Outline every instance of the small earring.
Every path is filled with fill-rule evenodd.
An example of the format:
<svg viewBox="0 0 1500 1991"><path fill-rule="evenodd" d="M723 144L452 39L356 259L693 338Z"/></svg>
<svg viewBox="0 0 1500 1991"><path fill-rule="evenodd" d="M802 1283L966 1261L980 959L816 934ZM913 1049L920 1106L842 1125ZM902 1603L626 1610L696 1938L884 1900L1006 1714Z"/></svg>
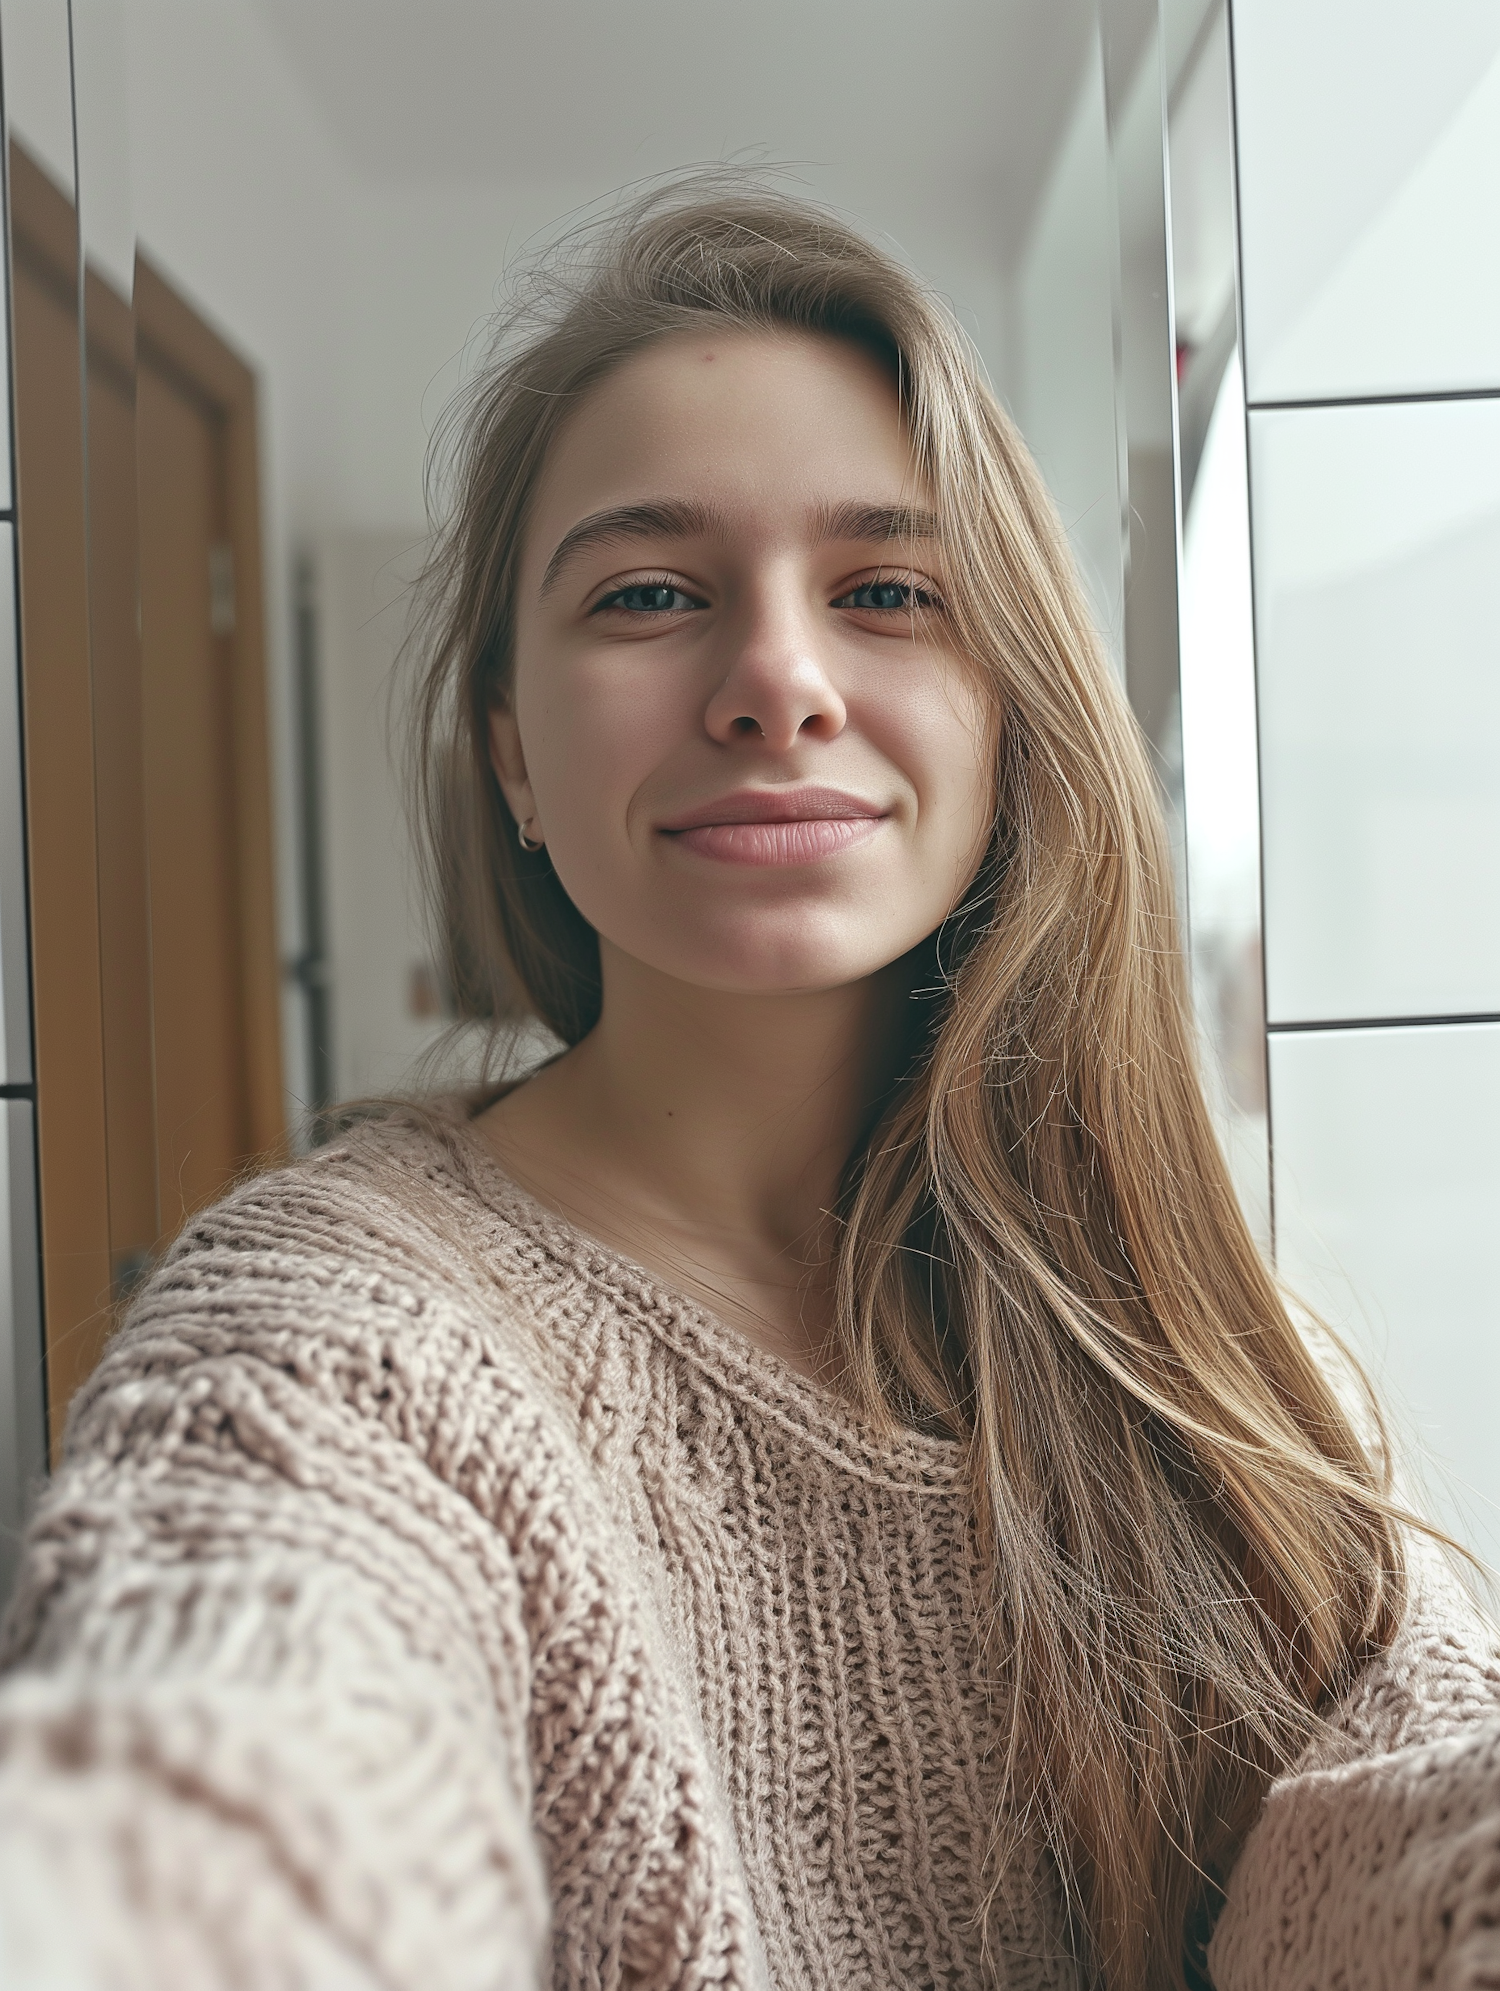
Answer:
<svg viewBox="0 0 1500 1991"><path fill-rule="evenodd" d="M518 825L517 830L518 841L522 849L529 853L535 853L544 848L545 838L532 838L527 834L531 824L535 821L535 817L527 819Z"/></svg>

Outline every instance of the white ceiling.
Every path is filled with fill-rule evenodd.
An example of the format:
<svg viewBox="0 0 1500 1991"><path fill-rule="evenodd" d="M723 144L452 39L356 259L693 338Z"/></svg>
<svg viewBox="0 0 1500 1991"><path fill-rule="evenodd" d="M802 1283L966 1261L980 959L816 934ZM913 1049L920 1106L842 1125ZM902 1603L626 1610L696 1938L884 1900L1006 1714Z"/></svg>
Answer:
<svg viewBox="0 0 1500 1991"><path fill-rule="evenodd" d="M874 197L913 213L948 204L961 233L981 217L1000 261L1017 246L1069 107L1095 9L1092 0L813 0L255 0L331 132L362 178L400 182L557 183L606 193L645 176L700 161L747 156L791 164L824 194L868 211Z"/></svg>

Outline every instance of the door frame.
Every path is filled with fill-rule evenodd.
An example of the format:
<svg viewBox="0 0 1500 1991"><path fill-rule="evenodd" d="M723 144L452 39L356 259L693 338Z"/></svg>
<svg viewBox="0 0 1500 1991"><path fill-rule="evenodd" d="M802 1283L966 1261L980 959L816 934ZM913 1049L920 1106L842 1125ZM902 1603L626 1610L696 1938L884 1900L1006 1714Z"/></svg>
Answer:
<svg viewBox="0 0 1500 1991"><path fill-rule="evenodd" d="M247 1106L251 1154L266 1155L278 1149L286 1136L281 1049L281 973L276 921L271 759L264 628L256 382L252 372L144 256L137 255L134 286L137 368L154 367L206 412L221 430L224 452L228 540L233 576L232 624L226 629L235 781L232 813Z"/></svg>

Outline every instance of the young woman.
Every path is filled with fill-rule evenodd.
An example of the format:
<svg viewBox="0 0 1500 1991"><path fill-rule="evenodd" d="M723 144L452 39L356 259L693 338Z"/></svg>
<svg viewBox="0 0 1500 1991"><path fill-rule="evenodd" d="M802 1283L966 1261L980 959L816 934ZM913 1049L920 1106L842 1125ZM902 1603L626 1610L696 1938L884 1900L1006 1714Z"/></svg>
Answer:
<svg viewBox="0 0 1500 1991"><path fill-rule="evenodd" d="M539 1016L567 1048L526 1083L367 1122L190 1223L86 1388L30 1539L0 1699L0 1972L9 1986L818 1987L1473 1985L1500 1974L1500 1663L1408 1543L1349 1391L1310 1354L1242 1224L1200 1097L1163 841L1143 748L1092 630L1051 504L956 329L911 276L825 215L776 197L687 189L646 202L532 299L464 411L455 503L433 574L430 667L417 719L456 982L474 1012Z"/></svg>

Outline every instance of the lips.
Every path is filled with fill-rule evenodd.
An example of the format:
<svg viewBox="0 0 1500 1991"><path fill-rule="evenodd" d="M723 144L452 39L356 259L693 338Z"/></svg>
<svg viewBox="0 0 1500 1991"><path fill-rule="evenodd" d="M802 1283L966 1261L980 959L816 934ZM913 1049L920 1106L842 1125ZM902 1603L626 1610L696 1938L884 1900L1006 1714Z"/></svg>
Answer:
<svg viewBox="0 0 1500 1991"><path fill-rule="evenodd" d="M828 788L803 788L791 790L743 790L686 811L660 826L661 832L677 846L713 861L751 865L798 865L818 862L863 842L876 833L888 812L884 807L848 793Z"/></svg>

